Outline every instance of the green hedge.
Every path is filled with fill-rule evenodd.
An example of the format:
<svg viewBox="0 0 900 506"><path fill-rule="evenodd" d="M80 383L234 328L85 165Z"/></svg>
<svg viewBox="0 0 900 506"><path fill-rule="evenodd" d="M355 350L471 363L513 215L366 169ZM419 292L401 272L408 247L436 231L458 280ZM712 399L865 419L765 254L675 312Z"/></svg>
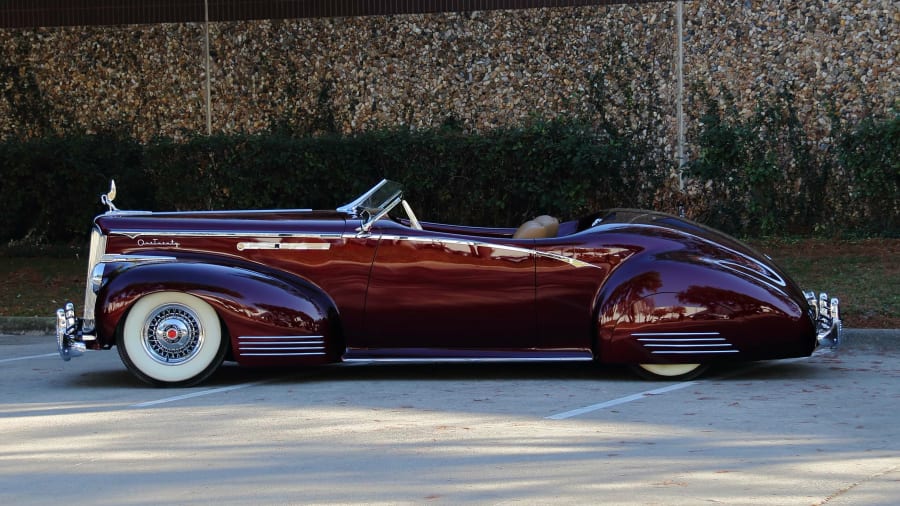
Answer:
<svg viewBox="0 0 900 506"><path fill-rule="evenodd" d="M0 143L0 161L7 175L0 184L8 211L0 221L0 241L33 244L83 241L92 216L103 211L98 198L114 177L118 188L117 205L123 209L176 210L204 209L329 208L345 203L384 177L402 182L421 219L477 225L514 225L538 214L549 213L571 218L604 206L648 207L664 171L658 168L636 166L630 156L637 148L607 132L600 133L579 122L563 120L548 122L536 121L526 127L496 130L483 135L465 134L453 128L419 131L401 129L371 132L352 136L329 135L293 137L279 133L199 137L181 143L165 138L143 146L130 139L88 135Z"/></svg>
<svg viewBox="0 0 900 506"><path fill-rule="evenodd" d="M571 216L587 212L598 204L640 206L653 196L628 190L634 185L631 179L657 177L654 170L632 170L624 164L627 148L615 147L578 123L560 122L536 123L526 128L495 131L485 135L467 135L451 129L422 131L388 130L346 137L335 135L297 138L279 135L221 136L194 139L186 143L160 142L148 147L144 160L147 172L156 183L155 206L161 209L287 208L294 207L332 208L355 197L380 179L387 178L404 182L408 195L425 219L460 223L510 225L542 212Z"/></svg>
<svg viewBox="0 0 900 506"><path fill-rule="evenodd" d="M849 174L850 184L842 189L841 194L849 210L845 214L850 226L871 234L897 236L900 232L900 113L890 119L879 122L869 116L855 127L839 134L838 155L839 166Z"/></svg>
<svg viewBox="0 0 900 506"><path fill-rule="evenodd" d="M0 222L0 241L5 244L12 241L25 244L61 244L86 235L92 215L100 212L99 195L108 185L111 178L121 179L137 190L131 200L138 206L149 205L149 182L143 172L143 147L135 141L103 134L39 139L22 142L13 140L0 143L0 166L4 175L0 180L0 191L4 208Z"/></svg>
<svg viewBox="0 0 900 506"><path fill-rule="evenodd" d="M680 193L668 177L674 167L650 165L647 146L611 130L572 120L537 121L519 128L499 129L478 135L464 133L452 127L421 131L394 129L352 135L291 136L285 133L196 137L183 142L161 139L146 145L108 133L0 142L0 191L5 207L0 219L0 244L18 246L83 244L92 217L104 211L98 200L111 178L117 180L119 208L154 210L298 208L330 208L345 203L384 177L401 181L422 220L477 225L512 226L538 214L550 213L565 219L607 207L644 207L679 212L739 236L783 234L810 235L898 236L900 115L881 120L867 119L855 127L837 130L836 142L826 150L810 146L786 93L762 105L754 117L742 119L711 102L698 139L699 157L687 168L691 178L688 193Z"/></svg>
<svg viewBox="0 0 900 506"><path fill-rule="evenodd" d="M783 91L761 102L752 117L740 117L732 107L710 100L701 121L702 128L698 137L699 154L687 168L697 185L686 199L691 201L692 213L696 218L711 225L743 236L774 235L865 236L900 237L900 114L894 113L885 118L868 117L857 125L847 125L833 117L832 142L813 145L804 131L793 106L791 92Z"/></svg>

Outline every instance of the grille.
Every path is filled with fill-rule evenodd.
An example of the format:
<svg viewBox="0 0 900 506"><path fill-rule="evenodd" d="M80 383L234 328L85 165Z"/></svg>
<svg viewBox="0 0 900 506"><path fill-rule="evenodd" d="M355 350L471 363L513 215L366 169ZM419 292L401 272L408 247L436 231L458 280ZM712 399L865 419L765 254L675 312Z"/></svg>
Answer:
<svg viewBox="0 0 900 506"><path fill-rule="evenodd" d="M93 329L95 316L96 294L92 286L93 269L99 262L106 249L106 236L102 233L98 227L94 227L91 233L85 292L84 321L85 330Z"/></svg>

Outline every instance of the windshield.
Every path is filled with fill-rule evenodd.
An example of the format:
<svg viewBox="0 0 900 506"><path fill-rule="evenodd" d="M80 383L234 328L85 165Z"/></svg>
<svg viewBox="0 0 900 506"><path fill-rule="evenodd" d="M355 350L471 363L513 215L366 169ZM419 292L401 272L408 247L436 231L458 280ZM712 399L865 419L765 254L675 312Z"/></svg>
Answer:
<svg viewBox="0 0 900 506"><path fill-rule="evenodd" d="M359 217L364 217L368 221L379 216L384 214L392 208L399 202L402 195L402 187L399 183L385 179L355 200L337 208L338 211L350 214Z"/></svg>

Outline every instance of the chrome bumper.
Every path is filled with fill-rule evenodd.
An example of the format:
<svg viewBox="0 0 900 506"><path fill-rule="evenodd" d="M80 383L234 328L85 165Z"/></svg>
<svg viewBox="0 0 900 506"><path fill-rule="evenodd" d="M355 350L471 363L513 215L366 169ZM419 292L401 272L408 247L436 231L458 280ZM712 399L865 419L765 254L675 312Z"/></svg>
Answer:
<svg viewBox="0 0 900 506"><path fill-rule="evenodd" d="M837 298L833 298L829 299L826 293L821 293L817 299L814 292L803 292L809 305L811 314L816 328L818 346L826 346L834 348L840 344L842 339L842 324L839 312L839 302Z"/></svg>
<svg viewBox="0 0 900 506"><path fill-rule="evenodd" d="M60 356L64 361L68 361L73 357L81 356L86 350L86 346L82 338L82 332L83 320L76 318L74 306L72 303L67 303L64 309L58 309L56 313L57 320L56 327L57 345Z"/></svg>

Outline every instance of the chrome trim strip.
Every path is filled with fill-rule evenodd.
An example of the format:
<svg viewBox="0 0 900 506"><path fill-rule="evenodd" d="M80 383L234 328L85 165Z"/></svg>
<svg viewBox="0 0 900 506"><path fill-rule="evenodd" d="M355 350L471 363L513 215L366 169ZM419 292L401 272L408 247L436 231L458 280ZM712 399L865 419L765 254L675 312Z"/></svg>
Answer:
<svg viewBox="0 0 900 506"><path fill-rule="evenodd" d="M329 250L332 244L328 243L291 243L269 242L241 242L237 244L237 251L254 250Z"/></svg>
<svg viewBox="0 0 900 506"><path fill-rule="evenodd" d="M681 351L653 351L652 354L668 355L683 354L690 354L694 355L699 354L716 354L735 353L739 353L739 350L732 349L730 350L703 350Z"/></svg>
<svg viewBox="0 0 900 506"><path fill-rule="evenodd" d="M393 358L389 357L367 358L346 358L341 361L345 363L389 362L417 363L427 364L430 363L467 363L472 362L491 363L514 362L573 362L577 361L586 362L591 362L595 360L591 357L536 357L532 358L524 357L499 357L473 358L458 357L452 358L429 357L417 358L409 358L403 357Z"/></svg>
<svg viewBox="0 0 900 506"><path fill-rule="evenodd" d="M172 211L152 212L150 214L163 215L220 215L269 214L274 213L278 214L301 213L310 213L315 210L311 208L289 208L287 209L255 209L243 210L239 209L217 210Z"/></svg>
<svg viewBox="0 0 900 506"><path fill-rule="evenodd" d="M110 216L114 217L123 216L127 217L134 216L150 216L154 214L159 214L151 211L129 210L117 210L113 211L107 211L102 214L104 216Z"/></svg>
<svg viewBox="0 0 900 506"><path fill-rule="evenodd" d="M679 344L672 344L660 342L654 343L647 343L643 345L652 348L658 348L662 347L669 348L719 348L726 347L724 348L734 347L729 343L701 343Z"/></svg>
<svg viewBox="0 0 900 506"><path fill-rule="evenodd" d="M423 243L432 243L451 244L472 247L484 247L504 250L519 253L530 254L563 262L577 268L588 267L602 269L601 267L562 255L554 253L550 253L522 247L488 242L484 241L479 241L438 237L411 236L391 235L380 235L381 240L407 241Z"/></svg>
<svg viewBox="0 0 900 506"><path fill-rule="evenodd" d="M99 263L115 263L119 262L128 263L141 263L164 262L172 262L177 260L177 257L167 256L139 255L131 254L105 254L100 258Z"/></svg>
<svg viewBox="0 0 900 506"><path fill-rule="evenodd" d="M313 352L291 353L241 353L241 357L281 357L304 356L322 356L326 354L323 350L322 352Z"/></svg>
<svg viewBox="0 0 900 506"><path fill-rule="evenodd" d="M716 338L639 338L636 340L643 342L663 342L696 343L700 344L707 343L713 343L727 341L723 338L718 337Z"/></svg>
<svg viewBox="0 0 900 506"><path fill-rule="evenodd" d="M112 229L109 234L121 235L133 239L143 236L166 237L212 237L235 238L245 237L248 238L305 238L332 239L355 238L357 235L349 234L325 233L316 234L300 233L251 231L237 232L228 232L200 230L163 231L143 230Z"/></svg>
<svg viewBox="0 0 900 506"><path fill-rule="evenodd" d="M437 236L416 236L398 235L384 234L379 236L383 240L394 240L415 242L424 243L438 243L459 245L466 246L481 246L495 248L499 248L511 251L530 254L534 253L534 250L521 247L502 244L491 243L483 241L470 240L466 239L456 239Z"/></svg>
<svg viewBox="0 0 900 506"><path fill-rule="evenodd" d="M720 335L720 332L639 332L637 333L632 333L631 336L705 336L707 335L712 336L716 336Z"/></svg>
<svg viewBox="0 0 900 506"><path fill-rule="evenodd" d="M291 335L287 335L283 336L242 336L237 339L242 340L247 339L251 340L258 339L289 340L320 340L324 339L324 335L299 335L295 336Z"/></svg>
<svg viewBox="0 0 900 506"><path fill-rule="evenodd" d="M578 268L587 267L593 268L602 269L602 268L586 262L554 253L550 253L538 251L535 251L535 254L539 256L556 260L564 262L569 264L574 267Z"/></svg>
<svg viewBox="0 0 900 506"><path fill-rule="evenodd" d="M308 348L323 347L324 343L324 340L318 340L316 341L252 341L248 342L242 341L239 342L241 349L250 349L251 347L273 349L277 346L295 348Z"/></svg>
<svg viewBox="0 0 900 506"><path fill-rule="evenodd" d="M247 351L272 351L270 352L279 351L308 351L306 350L322 352L321 351L322 346L305 346L283 347L274 347L261 346L257 347L240 347L242 352Z"/></svg>
<svg viewBox="0 0 900 506"><path fill-rule="evenodd" d="M294 344L299 346L304 345L319 345L324 344L324 340L320 339L316 340L260 340L246 341L242 340L238 342L241 344L252 345L287 345Z"/></svg>

